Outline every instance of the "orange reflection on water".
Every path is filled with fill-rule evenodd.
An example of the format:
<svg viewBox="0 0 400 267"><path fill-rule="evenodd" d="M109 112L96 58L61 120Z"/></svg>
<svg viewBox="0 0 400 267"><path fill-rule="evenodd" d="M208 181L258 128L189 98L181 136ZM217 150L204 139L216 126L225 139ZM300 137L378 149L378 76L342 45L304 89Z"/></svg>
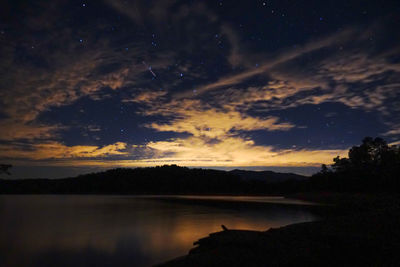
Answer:
<svg viewBox="0 0 400 267"><path fill-rule="evenodd" d="M0 196L0 254L4 256L0 265L11 266L60 266L60 264L74 266L89 262L99 267L104 263L117 265L132 264L136 266L147 266L185 254L193 247L193 242L213 232L220 231L222 223L232 229L242 229L263 230L292 223L312 220L316 217L296 204L292 207L274 205L263 208L241 207L231 201L227 206L212 202L202 203L198 202L194 203L175 201L168 199L116 196Z"/></svg>

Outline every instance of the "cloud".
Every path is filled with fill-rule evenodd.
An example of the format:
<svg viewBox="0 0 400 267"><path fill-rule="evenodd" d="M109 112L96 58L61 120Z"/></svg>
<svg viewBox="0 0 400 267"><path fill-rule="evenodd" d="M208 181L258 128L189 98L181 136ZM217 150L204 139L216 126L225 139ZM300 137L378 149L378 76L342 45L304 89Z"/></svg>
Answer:
<svg viewBox="0 0 400 267"><path fill-rule="evenodd" d="M268 75L268 72L273 68L297 58L301 56L321 49L331 45L339 44L354 34L354 29L348 29L318 40L314 40L302 46L298 46L297 48L283 51L276 56L259 58L260 62L259 67L253 67L233 75L229 75L221 78L215 82L199 87L196 89L199 95L205 93L211 90L215 90L224 87L234 86L243 82L246 80L259 75ZM191 96L191 92L185 92L187 93L178 94L177 97L186 97ZM245 55L250 57L253 55Z"/></svg>
<svg viewBox="0 0 400 267"><path fill-rule="evenodd" d="M390 130L383 134L386 136L395 135L400 135L400 126L398 125L392 125L391 130Z"/></svg>
<svg viewBox="0 0 400 267"><path fill-rule="evenodd" d="M160 164L167 162L172 162L189 166L319 166L324 163L328 164L331 163L333 158L338 155L343 156L347 155L347 150L309 150L305 149L297 150L288 149L284 150L276 150L271 146L265 146L255 145L252 140L248 140L238 137L229 137L215 143L207 142L204 138L196 137L191 137L184 139L175 139L167 141L149 142L146 147L153 149L155 154L151 159L138 161L142 163L148 162L154 164Z"/></svg>
<svg viewBox="0 0 400 267"><path fill-rule="evenodd" d="M71 104L85 96L95 100L102 100L106 95L101 93L106 87L115 90L128 87L132 91L138 88L145 88L153 91L151 81L142 78L149 72L142 64L143 59L162 73L173 62L177 60L180 52L192 51L194 46L209 38L210 31L206 30L196 35L199 39L180 42L177 47L176 42L194 30L193 24L204 29L204 22L213 27L218 18L204 3L184 4L176 6L176 0L166 1L152 5L139 2L129 3L122 1L104 1L116 11L125 15L135 22L132 27L143 27L150 22L155 26L155 33L160 40L165 31L166 19L169 24L186 26L176 32L168 32L168 37L163 40L171 39L176 52L157 47L157 51L153 49L145 37L132 39L124 33L115 31L112 38L104 33L111 30L111 25L102 23L83 25L78 29L68 22L56 31L49 31L56 22L54 14L63 15L63 10L68 1L60 2L50 6L40 2L37 14L30 14L23 23L24 36L26 40L35 40L37 31L43 31L40 42L28 45L26 41L22 42L15 37L0 48L0 56L3 60L0 64L2 87L0 91L0 113L9 119L8 126L12 120L17 128L23 128L29 139L47 139L63 128L37 121L39 116L52 108ZM162 93L153 92L149 94L143 93L138 89L131 101L136 103L150 101L162 96ZM202 75L197 71L193 71L190 63L180 62L179 66L173 67L175 72L184 68L193 73L185 76L187 80ZM166 76L162 82L164 89L180 84L179 78L172 81ZM28 55L22 60L19 59L19 47L23 43L24 52ZM204 19L203 24L189 23L200 17ZM21 133L14 139L27 138ZM169 11L174 8L173 17ZM8 141L13 135L7 134ZM46 127L52 129L45 132Z"/></svg>
<svg viewBox="0 0 400 267"><path fill-rule="evenodd" d="M230 64L235 67L241 65L246 62L244 56L241 52L240 42L239 37L230 25L226 24L221 25L221 33L225 36L226 36L229 41L230 45L231 45L230 52L227 59Z"/></svg>
<svg viewBox="0 0 400 267"><path fill-rule="evenodd" d="M99 132L101 131L101 127L100 127L96 125L89 125L86 127L87 131L92 132Z"/></svg>
<svg viewBox="0 0 400 267"><path fill-rule="evenodd" d="M26 69L19 70L20 73L12 74L6 79L12 79L9 84L7 93L2 91L1 98L3 106L3 112L15 119L24 122L34 121L38 115L50 107L70 104L84 96L90 96L94 94L98 91L107 87L115 90L126 84L126 79L136 68L133 64L128 68L121 68L112 72L94 75L95 71L100 65L104 64L103 60L99 59L102 53L90 53L90 52L80 58L72 61L68 60L64 60L64 66L53 70L48 70L43 73L34 70ZM35 72L29 76L28 72Z"/></svg>
<svg viewBox="0 0 400 267"><path fill-rule="evenodd" d="M49 166L89 166L112 167L131 167L154 166L166 164L177 164L187 166L206 166L215 167L219 166L230 167L261 166L300 167L318 167L322 164L331 164L333 158L338 155L342 157L347 155L348 150L318 150L302 149L296 150L290 149L276 150L271 146L263 146L255 145L252 140L247 140L237 137L230 137L215 143L205 141L203 138L195 137L191 137L184 139L179 138L165 141L151 142L139 147L146 152L138 159L127 159L128 155L121 150L127 148L124 143L114 144L101 148L94 146L85 146L67 147L57 144L53 144L37 146L36 151L32 152L15 151L14 148L6 149L2 149L5 153L14 151L11 155L14 159L27 159L36 160L28 163L34 165L35 161L40 160L41 164L45 163ZM110 155L124 156L112 159L106 157Z"/></svg>
<svg viewBox="0 0 400 267"><path fill-rule="evenodd" d="M49 126L49 125L38 124L34 123L26 124L16 121L10 120L2 120L0 123L1 132L0 130L0 140L9 141L19 139L31 140L36 139L49 139L53 138L60 129L65 129L65 127L58 125L53 125Z"/></svg>
<svg viewBox="0 0 400 267"><path fill-rule="evenodd" d="M18 159L41 160L60 159L67 160L77 158L101 158L113 156L124 156L128 154L125 150L127 147L127 143L119 142L101 147L97 146L80 145L76 146L67 146L57 142L49 142L47 143L40 143L28 145L24 144L4 144L0 145L0 158L7 159Z"/></svg>
<svg viewBox="0 0 400 267"><path fill-rule="evenodd" d="M169 13L169 9L176 3L176 0L172 0L158 1L157 3L153 3L149 5L144 4L143 2L137 1L129 3L125 1L119 0L106 0L105 3L119 12L125 15L134 21L138 25L144 26L146 22L153 20L160 21L165 21L168 17Z"/></svg>
<svg viewBox="0 0 400 267"><path fill-rule="evenodd" d="M400 145L400 141L397 141L389 143L390 146L396 146Z"/></svg>
<svg viewBox="0 0 400 267"><path fill-rule="evenodd" d="M217 138L220 139L232 134L233 131L249 131L256 130L279 131L287 131L294 127L294 125L289 123L278 123L279 119L276 117L268 117L264 119L246 116L234 111L218 111L214 109L210 109L204 110L192 108L179 111L177 118L172 120L165 124L155 123L148 124L147 127L160 131L183 132L189 133L197 137Z"/></svg>
<svg viewBox="0 0 400 267"><path fill-rule="evenodd" d="M189 91L175 94L176 99L201 98L211 98L212 105L227 108L244 113L251 109L266 112L274 110L282 110L310 104L316 105L329 102L334 103L341 103L351 108L360 109L370 112L374 111L380 114L383 123L390 125L399 124L396 114L400 111L400 64L392 59L400 50L400 46L394 43L392 48L381 51L371 48L369 36L373 35L382 30L384 24L377 23L369 28L362 30L356 27L349 28L317 40L313 40L301 46L284 50L276 56L267 57L266 55L259 57L259 67L248 67L244 70L233 75L225 76L214 82L201 86L196 87L196 95ZM394 134L398 133L394 127L388 134ZM373 40L379 44L380 40ZM251 53L245 57L252 57Z"/></svg>
<svg viewBox="0 0 400 267"><path fill-rule="evenodd" d="M275 99L272 103L268 103L269 108L287 108L288 104L283 101L292 96L297 97L290 103L290 107L307 103L318 104L324 102L340 102L353 108L374 109L384 110L385 99L397 96L399 85L400 64L391 62L391 58L398 53L400 47L381 53L373 52L365 47L364 43L369 41L368 34L372 29L362 31L353 27L323 38L311 41L294 49L286 49L276 56L259 58L260 66L249 68L236 74L223 77L216 81L196 88L197 93L195 97L190 91L176 95L180 98L197 97L212 91L214 96L228 97L227 104L231 101L230 97L240 98L247 103ZM248 87L245 82L252 79L262 76L266 80L266 84L258 87ZM326 50L323 56L312 57L311 55ZM320 95L315 95L312 90L321 89ZM299 60L302 60L302 68L298 68ZM302 97L302 92L311 92ZM384 85L377 86L377 82ZM346 47L345 53L342 46Z"/></svg>
<svg viewBox="0 0 400 267"><path fill-rule="evenodd" d="M29 49L27 58L33 60L27 60L18 63L18 56L17 43L11 45L6 49L0 49L0 56L6 59L0 63L0 78L2 82L0 90L0 112L2 116L0 124L7 124L13 128L22 130L13 139L28 138L48 138L62 128L57 125L46 125L38 120L39 115L54 107L69 105L84 97L88 97L94 100L101 100L105 97L101 92L105 89L116 90L128 86L140 78L146 71L138 57L146 55L146 48L141 41L125 44L131 48L128 50L115 48L115 44L105 38L96 40L90 35L80 41L77 33L73 33L67 26L59 31L54 31L51 35L43 37L41 44ZM153 57L153 65L157 66L165 61L165 57ZM8 141L13 135L3 133L0 137L5 136ZM33 33L30 30L26 35L28 40ZM56 46L59 49L48 49ZM99 23L96 27L103 27Z"/></svg>
<svg viewBox="0 0 400 267"><path fill-rule="evenodd" d="M155 101L161 101L160 97L161 98L167 94L167 92L165 91L143 91L145 92L140 92L136 95L131 98L126 98L122 100L122 102L129 103L129 102L140 103L147 103L147 104L151 103Z"/></svg>
<svg viewBox="0 0 400 267"><path fill-rule="evenodd" d="M138 1L129 3L122 0L107 0L104 2L120 13L125 15L137 24L144 27L149 24L152 24L158 27L164 26L167 24L174 24L184 19L191 18L195 16L201 16L212 22L217 20L217 16L201 2L188 3L177 5L178 1L176 0L152 1L151 0L146 3L140 2Z"/></svg>
<svg viewBox="0 0 400 267"><path fill-rule="evenodd" d="M3 119L0 124L5 125L9 125L13 130L9 129L8 132L17 132L13 139L42 138L48 138L54 133L65 128L54 125L44 125L44 123L37 122L38 115L53 107L71 104L80 98L88 95L94 99L100 98L97 94L101 89L106 88L117 89L126 84L125 79L131 74L128 68L120 69L111 73L100 75L93 77L93 73L100 63L94 59L98 56L93 54L84 57L80 60L76 62L65 62L65 66L61 68L43 73L34 70L22 69L18 71L21 74L12 74L6 79L13 79L8 85L0 94L0 99L2 106L1 111L9 119ZM2 133L0 139L4 137L8 140L14 137L8 133ZM28 72L33 72L33 74L28 74Z"/></svg>
<svg viewBox="0 0 400 267"><path fill-rule="evenodd" d="M400 52L397 44L383 52L370 42L370 37L385 28L378 24L370 28L355 26L270 54L258 54L247 48L242 38L228 22L224 21L203 2L183 3L173 0L158 3L115 1L108 0L104 2L120 16L118 24L132 27L139 37L114 30L110 39L111 24L100 22L76 29L67 24L58 31L48 31L56 21L47 22L43 19L29 18L31 26L27 25L26 39L34 39L36 27L52 33L45 36L32 52L24 52L29 60L18 58L20 40L16 39L0 48L0 78L2 85L0 92L0 124L1 158L53 160L52 164L79 164L113 164L127 166L155 165L170 162L194 166L291 166L302 165L313 166L330 162L335 155L343 155L344 150L300 150L286 149L278 150L274 147L257 145L251 138L251 130L289 131L299 127L295 122L287 122L269 112L330 102L341 103L351 108L379 113L389 129L385 134L392 136L399 135L400 89L400 66L394 58ZM54 108L72 104L84 97L96 100L100 108L105 97L104 91L119 99L133 111L148 118L149 122L142 125L148 131L149 139L161 132L184 133L189 137L150 142L133 146L118 140L109 141L110 145L65 146L60 141L60 132L68 129L68 125L50 124L40 120L40 115ZM86 130L100 134L105 128L100 121L91 121ZM153 77L142 63L144 59L158 75ZM207 66L201 65L204 58L209 61ZM224 49L220 49L218 41L224 43ZM165 31L166 24L174 26ZM211 64L216 72L207 69ZM157 41L157 48L150 44ZM178 75L184 71L183 79Z"/></svg>
<svg viewBox="0 0 400 267"><path fill-rule="evenodd" d="M228 167L253 166L288 166L317 167L323 164L332 164L332 159L338 155L343 157L347 155L347 150L329 149L277 149L272 146L256 145L253 140L235 136L230 136L217 140L212 140L203 136L192 136L187 138L177 138L164 141L151 141L143 145L129 145L123 142L117 142L113 144L102 146L69 146L56 142L41 143L28 145L23 143L5 144L0 145L0 157L17 165L25 165L46 164L46 166L79 166L124 167L151 166L166 164L178 164L188 166L224 166Z"/></svg>

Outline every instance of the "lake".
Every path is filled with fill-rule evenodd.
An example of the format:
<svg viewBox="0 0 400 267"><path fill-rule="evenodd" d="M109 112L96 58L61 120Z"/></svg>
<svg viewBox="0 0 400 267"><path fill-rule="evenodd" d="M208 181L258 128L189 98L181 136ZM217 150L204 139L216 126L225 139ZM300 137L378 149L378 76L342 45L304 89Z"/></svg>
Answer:
<svg viewBox="0 0 400 267"><path fill-rule="evenodd" d="M194 242L212 232L221 231L221 223L231 229L265 230L295 223L315 220L317 216L310 211L308 203L279 197L228 197L216 196L212 197L184 196L116 196L91 195L2 195L0 199L0 266L150 266L188 253Z"/></svg>

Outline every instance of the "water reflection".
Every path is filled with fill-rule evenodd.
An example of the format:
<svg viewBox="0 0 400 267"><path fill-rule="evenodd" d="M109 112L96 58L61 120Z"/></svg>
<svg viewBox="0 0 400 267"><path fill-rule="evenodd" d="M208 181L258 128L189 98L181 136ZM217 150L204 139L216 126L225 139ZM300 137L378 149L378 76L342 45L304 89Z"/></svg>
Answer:
<svg viewBox="0 0 400 267"><path fill-rule="evenodd" d="M302 206L294 205L290 206L270 205L265 207L233 204L215 205L211 203L171 201L167 198L118 196L0 196L0 266L147 266L186 254L196 240L220 229L220 225L224 224L230 228L263 230L293 223L312 220L316 217Z"/></svg>

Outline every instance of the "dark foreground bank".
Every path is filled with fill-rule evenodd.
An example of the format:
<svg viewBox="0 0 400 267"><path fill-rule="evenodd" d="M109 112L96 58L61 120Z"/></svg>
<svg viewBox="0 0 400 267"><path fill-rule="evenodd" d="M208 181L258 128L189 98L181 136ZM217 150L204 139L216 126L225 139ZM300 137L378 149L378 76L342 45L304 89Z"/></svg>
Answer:
<svg viewBox="0 0 400 267"><path fill-rule="evenodd" d="M322 202L333 206L329 206L325 218L319 221L291 225L276 229L271 229L265 232L228 229L212 234L195 242L196 247L191 250L188 255L172 260L158 266L298 266L389 266L397 266L400 261L399 251L400 247L400 199L398 195L332 194L295 195L302 199Z"/></svg>

